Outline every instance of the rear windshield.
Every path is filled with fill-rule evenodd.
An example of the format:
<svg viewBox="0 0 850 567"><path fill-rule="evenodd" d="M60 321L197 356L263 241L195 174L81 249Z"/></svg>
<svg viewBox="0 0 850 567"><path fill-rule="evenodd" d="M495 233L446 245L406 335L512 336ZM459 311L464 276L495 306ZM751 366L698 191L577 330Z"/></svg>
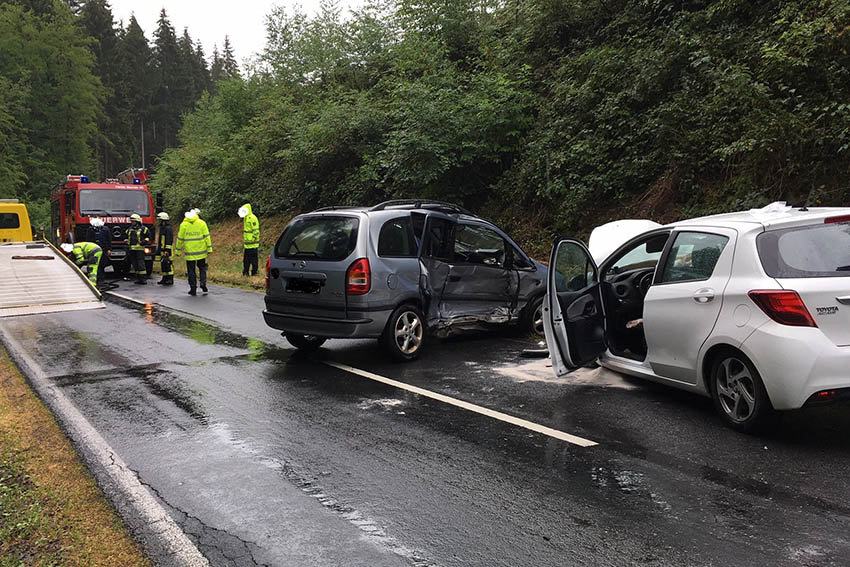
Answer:
<svg viewBox="0 0 850 567"><path fill-rule="evenodd" d="M276 257L330 260L342 260L349 256L355 247L359 222L358 218L352 217L313 216L299 219L288 226L276 245L275 253Z"/></svg>
<svg viewBox="0 0 850 567"><path fill-rule="evenodd" d="M767 274L772 277L780 278L831 277L850 276L850 223L835 223L787 229L762 233L757 240L757 245L762 264Z"/></svg>
<svg viewBox="0 0 850 567"><path fill-rule="evenodd" d="M0 229L15 229L20 228L20 222L19 217L17 213L0 213Z"/></svg>

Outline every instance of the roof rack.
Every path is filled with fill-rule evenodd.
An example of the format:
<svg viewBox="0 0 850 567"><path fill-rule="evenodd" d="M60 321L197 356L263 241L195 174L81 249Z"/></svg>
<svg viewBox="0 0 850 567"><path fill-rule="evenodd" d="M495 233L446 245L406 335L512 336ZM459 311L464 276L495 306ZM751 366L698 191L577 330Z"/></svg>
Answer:
<svg viewBox="0 0 850 567"><path fill-rule="evenodd" d="M313 212L327 211L336 210L342 210L360 208L362 207L343 205L338 205L336 206L328 206L317 209Z"/></svg>
<svg viewBox="0 0 850 567"><path fill-rule="evenodd" d="M389 208L417 208L428 209L474 216L471 212L455 204L436 200L422 199L397 199L383 202L367 210L372 211L380 211Z"/></svg>

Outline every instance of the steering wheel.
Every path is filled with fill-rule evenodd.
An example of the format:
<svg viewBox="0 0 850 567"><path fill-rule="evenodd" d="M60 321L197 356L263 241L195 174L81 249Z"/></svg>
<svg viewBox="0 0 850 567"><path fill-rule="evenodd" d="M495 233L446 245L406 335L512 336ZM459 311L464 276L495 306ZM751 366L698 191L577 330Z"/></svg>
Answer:
<svg viewBox="0 0 850 567"><path fill-rule="evenodd" d="M618 274L611 282L612 289L619 300L623 303L636 303L642 300L651 284L653 274L653 270L636 270Z"/></svg>
<svg viewBox="0 0 850 567"><path fill-rule="evenodd" d="M654 273L653 271L649 271L642 276L638 279L637 284L641 297L645 297L647 293L649 288L652 284Z"/></svg>

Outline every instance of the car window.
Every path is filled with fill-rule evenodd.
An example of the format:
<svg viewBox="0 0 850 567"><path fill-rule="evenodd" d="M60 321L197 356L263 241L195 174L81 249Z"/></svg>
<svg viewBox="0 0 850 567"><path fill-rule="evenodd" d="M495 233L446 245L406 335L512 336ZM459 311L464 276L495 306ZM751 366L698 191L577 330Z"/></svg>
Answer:
<svg viewBox="0 0 850 567"><path fill-rule="evenodd" d="M665 283L706 280L710 278L722 252L728 242L728 237L714 234L691 232L682 232L677 235L666 261L660 283Z"/></svg>
<svg viewBox="0 0 850 567"><path fill-rule="evenodd" d="M575 292L583 289L595 280L595 269L590 261L588 253L580 246L573 242L564 242L558 245L552 268L556 292Z"/></svg>
<svg viewBox="0 0 850 567"><path fill-rule="evenodd" d="M477 225L465 224L458 224L456 228L454 251L454 261L458 262L499 266L503 266L505 258L505 241L499 234L491 229Z"/></svg>
<svg viewBox="0 0 850 567"><path fill-rule="evenodd" d="M359 222L358 218L348 217L315 216L298 219L288 226L276 245L275 253L277 257L290 258L297 258L329 260L333 261L347 258L355 248Z"/></svg>
<svg viewBox="0 0 850 567"><path fill-rule="evenodd" d="M20 222L19 217L17 213L0 213L0 229L16 229L20 227Z"/></svg>
<svg viewBox="0 0 850 567"><path fill-rule="evenodd" d="M424 245L423 256L450 261L453 259L453 244L454 222L447 219L439 218L431 216L427 221L427 234L424 235Z"/></svg>
<svg viewBox="0 0 850 567"><path fill-rule="evenodd" d="M850 223L843 222L785 229L761 233L757 239L757 246L763 267L769 276L778 278L835 277L850 277Z"/></svg>
<svg viewBox="0 0 850 567"><path fill-rule="evenodd" d="M384 257L415 257L419 248L413 235L413 231L410 217L406 216L387 220L381 228L378 241L378 255Z"/></svg>
<svg viewBox="0 0 850 567"><path fill-rule="evenodd" d="M654 236L645 241L638 243L631 248L623 252L620 256L608 270L613 273L619 273L640 268L655 268L660 258L661 254L668 237L668 233Z"/></svg>

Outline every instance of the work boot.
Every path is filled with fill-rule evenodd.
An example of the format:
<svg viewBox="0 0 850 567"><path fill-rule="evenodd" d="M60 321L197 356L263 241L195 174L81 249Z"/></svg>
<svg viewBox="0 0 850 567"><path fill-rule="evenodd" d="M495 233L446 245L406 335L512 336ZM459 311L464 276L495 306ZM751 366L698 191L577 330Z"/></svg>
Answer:
<svg viewBox="0 0 850 567"><path fill-rule="evenodd" d="M188 291L188 294L191 296L195 296L197 295L196 291L197 290L193 288Z"/></svg>
<svg viewBox="0 0 850 567"><path fill-rule="evenodd" d="M158 285L165 285L165 277L164 277L155 283Z"/></svg>
<svg viewBox="0 0 850 567"><path fill-rule="evenodd" d="M174 284L173 276L171 275L164 277L163 285L165 285L169 286Z"/></svg>
<svg viewBox="0 0 850 567"><path fill-rule="evenodd" d="M204 295L208 294L208 290L206 286L204 285L202 285L201 288L203 295Z"/></svg>

